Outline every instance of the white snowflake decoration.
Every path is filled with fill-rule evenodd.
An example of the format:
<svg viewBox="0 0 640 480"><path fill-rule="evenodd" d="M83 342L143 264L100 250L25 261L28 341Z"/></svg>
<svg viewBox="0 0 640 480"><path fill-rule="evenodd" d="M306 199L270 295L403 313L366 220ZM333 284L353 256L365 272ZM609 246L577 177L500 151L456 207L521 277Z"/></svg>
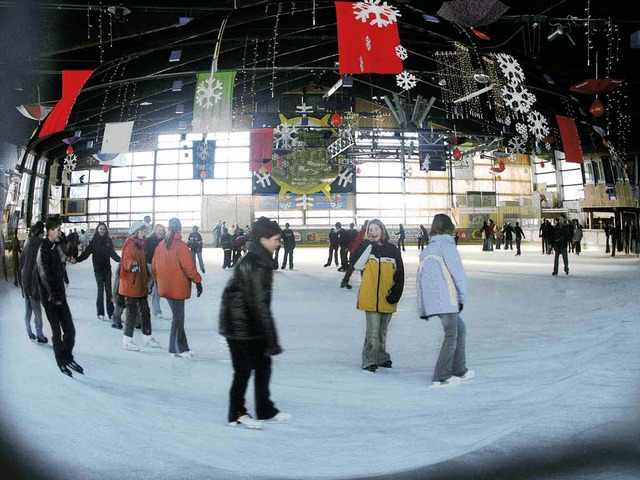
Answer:
<svg viewBox="0 0 640 480"><path fill-rule="evenodd" d="M223 83L212 76L205 79L197 85L196 94L196 103L204 108L211 108L222 99L223 89Z"/></svg>
<svg viewBox="0 0 640 480"><path fill-rule="evenodd" d="M526 153L525 148L525 141L523 138L519 137L514 137L509 140L509 151L512 153L522 154Z"/></svg>
<svg viewBox="0 0 640 480"><path fill-rule="evenodd" d="M284 123L279 125L274 130L274 144L275 148L280 149L287 149L294 146L298 146L298 137L297 126L290 124Z"/></svg>
<svg viewBox="0 0 640 480"><path fill-rule="evenodd" d="M364 23L368 22L372 26L376 26L382 28L396 22L401 15L398 10L394 6L388 5L386 1L380 3L381 0L366 0L362 2L356 2L353 6L355 18L362 21ZM373 18L370 22L369 20L370 14Z"/></svg>
<svg viewBox="0 0 640 480"><path fill-rule="evenodd" d="M513 56L504 54L497 54L496 58L503 75L511 85L521 84L524 80L524 73L521 67L517 61Z"/></svg>
<svg viewBox="0 0 640 480"><path fill-rule="evenodd" d="M521 123L518 123L515 128L518 134L519 134L526 139L528 136L528 128L525 124Z"/></svg>
<svg viewBox="0 0 640 480"><path fill-rule="evenodd" d="M545 148L548 152L549 151L552 149L552 145L548 142L545 142Z"/></svg>
<svg viewBox="0 0 640 480"><path fill-rule="evenodd" d="M76 154L70 154L72 155L67 155L64 160L63 167L64 170L70 173L74 170L75 170L77 163L77 158Z"/></svg>
<svg viewBox="0 0 640 480"><path fill-rule="evenodd" d="M395 46L395 50L396 56L402 60L406 60L408 57L408 53L406 49L401 45Z"/></svg>
<svg viewBox="0 0 640 480"><path fill-rule="evenodd" d="M530 133L534 136L536 140L543 140L549 134L548 121L540 112L536 111L531 111L528 116L529 129Z"/></svg>
<svg viewBox="0 0 640 480"><path fill-rule="evenodd" d="M427 171L429 170L430 158L430 154L426 154L421 161L421 169Z"/></svg>
<svg viewBox="0 0 640 480"><path fill-rule="evenodd" d="M417 85L417 80L415 76L409 72L404 71L396 76L396 85L404 90L409 90Z"/></svg>
<svg viewBox="0 0 640 480"><path fill-rule="evenodd" d="M531 93L523 86L519 84L507 84L501 88L500 93L507 107L518 113L525 114L529 112L536 99L535 95Z"/></svg>
<svg viewBox="0 0 640 480"><path fill-rule="evenodd" d="M198 147L197 155L200 160L204 161L208 158L209 154L209 146L206 144L208 143L204 143L199 146Z"/></svg>
<svg viewBox="0 0 640 480"><path fill-rule="evenodd" d="M367 51L371 51L372 47L372 42L369 36L367 35L365 38L365 44Z"/></svg>
<svg viewBox="0 0 640 480"><path fill-rule="evenodd" d="M337 178L338 185L346 188L349 184L353 182L353 168L349 168L347 169L343 169L339 174Z"/></svg>
<svg viewBox="0 0 640 480"><path fill-rule="evenodd" d="M271 185L271 177L269 172L267 171L263 172L259 171L260 172L254 172L253 174L255 178L256 183L260 184L262 188L264 188Z"/></svg>

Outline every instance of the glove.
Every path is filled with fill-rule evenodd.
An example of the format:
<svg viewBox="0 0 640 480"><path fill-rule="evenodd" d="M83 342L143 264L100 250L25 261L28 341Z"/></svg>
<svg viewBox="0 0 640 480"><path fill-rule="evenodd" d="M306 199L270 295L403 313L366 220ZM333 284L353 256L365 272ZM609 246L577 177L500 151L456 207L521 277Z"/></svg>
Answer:
<svg viewBox="0 0 640 480"><path fill-rule="evenodd" d="M399 299L400 299L398 295L393 293L391 293L387 295L386 300L389 304L394 304L398 303Z"/></svg>
<svg viewBox="0 0 640 480"><path fill-rule="evenodd" d="M266 352L265 352L267 356L274 356L279 354L283 351L280 345L276 344L275 346L267 347Z"/></svg>
<svg viewBox="0 0 640 480"><path fill-rule="evenodd" d="M464 307L463 303L459 303L459 313L461 313L463 309L463 305Z"/></svg>
<svg viewBox="0 0 640 480"><path fill-rule="evenodd" d="M136 262L132 263L131 272L136 273L141 271L139 264Z"/></svg>
<svg viewBox="0 0 640 480"><path fill-rule="evenodd" d="M196 283L197 297L201 296L201 295L203 291L203 287L202 287L201 283Z"/></svg>
<svg viewBox="0 0 640 480"><path fill-rule="evenodd" d="M426 315L422 315L421 314L420 319L428 320L429 319Z"/></svg>

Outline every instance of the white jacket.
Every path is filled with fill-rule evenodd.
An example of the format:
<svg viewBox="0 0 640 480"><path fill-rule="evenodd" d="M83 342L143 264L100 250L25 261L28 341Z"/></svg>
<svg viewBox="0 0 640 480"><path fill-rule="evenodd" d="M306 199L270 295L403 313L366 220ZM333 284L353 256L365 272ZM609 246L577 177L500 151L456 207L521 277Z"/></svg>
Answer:
<svg viewBox="0 0 640 480"><path fill-rule="evenodd" d="M467 281L460 256L453 236L444 234L432 236L430 243L420 254L420 262L417 275L417 295L419 316L429 316L447 313L459 313L459 304L464 303L467 293Z"/></svg>

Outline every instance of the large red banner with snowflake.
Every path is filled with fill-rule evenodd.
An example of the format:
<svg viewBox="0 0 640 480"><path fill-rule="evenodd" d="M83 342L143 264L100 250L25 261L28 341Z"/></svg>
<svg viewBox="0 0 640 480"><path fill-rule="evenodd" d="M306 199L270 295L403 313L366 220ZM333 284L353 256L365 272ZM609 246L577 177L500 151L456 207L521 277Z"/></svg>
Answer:
<svg viewBox="0 0 640 480"><path fill-rule="evenodd" d="M367 0L360 2L335 2L337 21L339 57L339 70L341 74L377 73L382 74L398 74L402 72L402 61L398 54L400 47L397 20L400 14L396 8L378 0Z"/></svg>
<svg viewBox="0 0 640 480"><path fill-rule="evenodd" d="M566 162L578 163L583 164L583 156L579 137L574 119L558 115L556 115L559 130L562 142L562 146Z"/></svg>

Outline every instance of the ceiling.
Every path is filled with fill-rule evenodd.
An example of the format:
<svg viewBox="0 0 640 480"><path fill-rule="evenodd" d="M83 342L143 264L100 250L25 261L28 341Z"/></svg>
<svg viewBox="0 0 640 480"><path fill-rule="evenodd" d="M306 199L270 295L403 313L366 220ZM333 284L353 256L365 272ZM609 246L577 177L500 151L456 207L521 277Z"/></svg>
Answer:
<svg viewBox="0 0 640 480"><path fill-rule="evenodd" d="M640 64L640 50L630 47L630 36L640 29L640 4L621 6L622 2L577 0L502 1L508 9L498 17L473 25L461 18L451 21L443 18L443 9L461 1L473 14L486 8L468 6L489 0L424 1L404 0L386 2L397 7L401 15L398 21L400 41L409 54L402 67L416 77L417 85L405 91L397 85L395 75L353 74L353 85L323 99L323 94L340 79L335 5L333 1L187 0L132 1L121 3L83 1L0 1L0 74L6 88L0 95L0 138L19 145L26 144L38 123L21 115L15 106L36 103L53 107L61 96L61 70L95 69L78 96L64 131L31 141L31 148L51 159L64 157L67 146L61 140L81 131L82 140L73 145L80 162L100 150L105 123L134 120L131 150L148 148L158 133L190 133L197 71L211 71L215 55L218 70L237 69L234 97L234 128L277 126L280 112L287 117L296 116L295 105L314 105L313 116L357 111L363 119L380 113L389 111L383 96L393 97L394 93L409 113L421 97L435 100L422 127L446 128L458 135L505 135L504 146L515 133L515 124L506 124L495 102L498 89L476 97L476 112L456 111L452 98L461 93L450 90L456 81L453 77L442 87L438 82L451 73L446 62L464 60L471 62L457 72L462 76L486 71L497 64L495 54L512 55L522 69L525 88L536 97L533 107L548 121L550 142L560 142L554 115L576 118L583 151L603 151L602 133L626 161L640 152L640 136L631 134L640 119L640 74L634 66ZM596 95L570 92L569 87L587 78L624 78L624 84L613 92L598 95L604 106L604 114L597 119L588 111ZM179 62L168 61L172 50L182 50ZM547 37L560 26L564 32L551 42ZM441 23L425 21L424 14L436 16ZM173 88L176 81L183 82L180 91Z"/></svg>

